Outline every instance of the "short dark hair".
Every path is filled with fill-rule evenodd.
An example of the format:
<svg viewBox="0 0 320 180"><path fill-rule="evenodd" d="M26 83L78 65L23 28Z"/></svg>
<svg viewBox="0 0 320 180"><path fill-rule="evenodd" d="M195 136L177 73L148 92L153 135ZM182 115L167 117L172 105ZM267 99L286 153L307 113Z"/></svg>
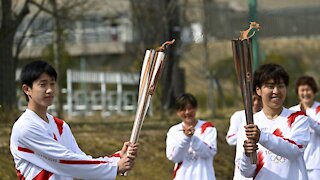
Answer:
<svg viewBox="0 0 320 180"><path fill-rule="evenodd" d="M188 105L186 104L190 104L195 108L197 108L197 101L196 99L192 94L188 93L184 93L182 94L176 98L175 106L177 111L185 109L185 107Z"/></svg>
<svg viewBox="0 0 320 180"><path fill-rule="evenodd" d="M23 85L25 84L31 88L32 88L33 82L38 79L41 75L41 74L46 73L51 77L57 80L57 73L53 67L51 65L44 61L38 60L39 61L34 61L25 65L22 70L20 75L20 79L21 85ZM27 102L29 100L27 95L25 94Z"/></svg>
<svg viewBox="0 0 320 180"><path fill-rule="evenodd" d="M316 94L318 92L318 88L316 83L313 77L305 75L306 76L302 76L298 78L296 82L295 87L296 94L298 94L298 90L299 86L303 85L307 85L310 86L314 94Z"/></svg>
<svg viewBox="0 0 320 180"><path fill-rule="evenodd" d="M277 64L273 63L267 63L269 64L264 64L259 67L254 73L253 82L253 86L254 88L258 87L261 88L263 84L264 84L271 79L273 79L277 85L282 79L284 83L287 87L289 84L289 76L288 74L283 67Z"/></svg>

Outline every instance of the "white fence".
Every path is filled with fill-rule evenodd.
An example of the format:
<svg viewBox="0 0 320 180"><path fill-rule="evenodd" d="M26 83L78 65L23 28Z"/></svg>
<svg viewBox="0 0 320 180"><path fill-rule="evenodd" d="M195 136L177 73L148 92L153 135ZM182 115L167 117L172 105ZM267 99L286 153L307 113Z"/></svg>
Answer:
<svg viewBox="0 0 320 180"><path fill-rule="evenodd" d="M68 116L81 115L90 115L96 112L100 112L102 116L107 116L113 113L121 114L130 112L136 110L138 91L139 75L135 73L106 72L86 72L68 69L67 72L67 88L62 90L63 99L65 100L63 107ZM20 89L18 105L20 110L24 110L26 106L25 98ZM55 113L55 105L53 105L48 108L53 113ZM19 69L16 73L16 77L19 77L20 72Z"/></svg>

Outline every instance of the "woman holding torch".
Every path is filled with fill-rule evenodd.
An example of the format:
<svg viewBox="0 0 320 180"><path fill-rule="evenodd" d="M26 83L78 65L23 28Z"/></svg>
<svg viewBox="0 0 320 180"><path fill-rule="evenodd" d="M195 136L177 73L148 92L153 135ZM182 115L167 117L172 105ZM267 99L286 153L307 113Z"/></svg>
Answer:
<svg viewBox="0 0 320 180"><path fill-rule="evenodd" d="M254 124L240 126L239 134L237 144L237 149L239 156L235 159L238 163L238 167L242 175L246 177L253 177L257 180L268 180L272 179L283 180L287 179L294 180L301 180L308 179L305 164L303 157L303 153L309 141L310 137L308 118L303 111L293 111L283 107L287 91L287 87L289 83L289 77L286 71L280 65L274 64L264 64L254 72L254 84L257 94L261 97L263 106L262 110L253 116ZM249 157L250 153L257 151L258 160L256 164L252 164Z"/></svg>

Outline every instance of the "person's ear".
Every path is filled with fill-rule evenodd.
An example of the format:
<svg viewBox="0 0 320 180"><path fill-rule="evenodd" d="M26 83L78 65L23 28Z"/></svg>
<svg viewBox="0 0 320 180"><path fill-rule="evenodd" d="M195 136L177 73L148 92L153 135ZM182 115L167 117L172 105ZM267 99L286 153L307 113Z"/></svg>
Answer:
<svg viewBox="0 0 320 180"><path fill-rule="evenodd" d="M256 87L256 91L257 95L261 97L261 87L260 89L257 85Z"/></svg>
<svg viewBox="0 0 320 180"><path fill-rule="evenodd" d="M26 94L28 95L26 96L30 96L30 91L31 89L28 85L24 84L23 83L22 88L23 92Z"/></svg>

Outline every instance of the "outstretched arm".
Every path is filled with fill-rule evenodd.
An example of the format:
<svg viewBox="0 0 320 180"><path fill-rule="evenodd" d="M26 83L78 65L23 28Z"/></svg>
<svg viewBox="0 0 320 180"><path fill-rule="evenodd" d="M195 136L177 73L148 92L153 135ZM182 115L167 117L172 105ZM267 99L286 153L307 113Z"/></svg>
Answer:
<svg viewBox="0 0 320 180"><path fill-rule="evenodd" d="M68 149L64 146L60 144L55 140L48 134L42 132L46 132L46 130L39 126L35 125L31 125L30 127L25 127L20 130L18 144L12 145L11 148L15 149L16 155L21 158L41 168L58 175L84 179L97 179L101 178L110 179L114 179L117 174L117 163L120 159L117 157L103 157L95 159L82 153L77 153L72 151Z"/></svg>
<svg viewBox="0 0 320 180"><path fill-rule="evenodd" d="M276 129L273 133L273 134L265 132L262 132L259 141L260 144L268 149L274 153L280 156L284 157L288 159L295 159L303 153L309 141L310 137L309 126L308 121L306 116L298 116L294 123L293 123L291 127L290 134L287 138L282 136L282 132L278 129Z"/></svg>

